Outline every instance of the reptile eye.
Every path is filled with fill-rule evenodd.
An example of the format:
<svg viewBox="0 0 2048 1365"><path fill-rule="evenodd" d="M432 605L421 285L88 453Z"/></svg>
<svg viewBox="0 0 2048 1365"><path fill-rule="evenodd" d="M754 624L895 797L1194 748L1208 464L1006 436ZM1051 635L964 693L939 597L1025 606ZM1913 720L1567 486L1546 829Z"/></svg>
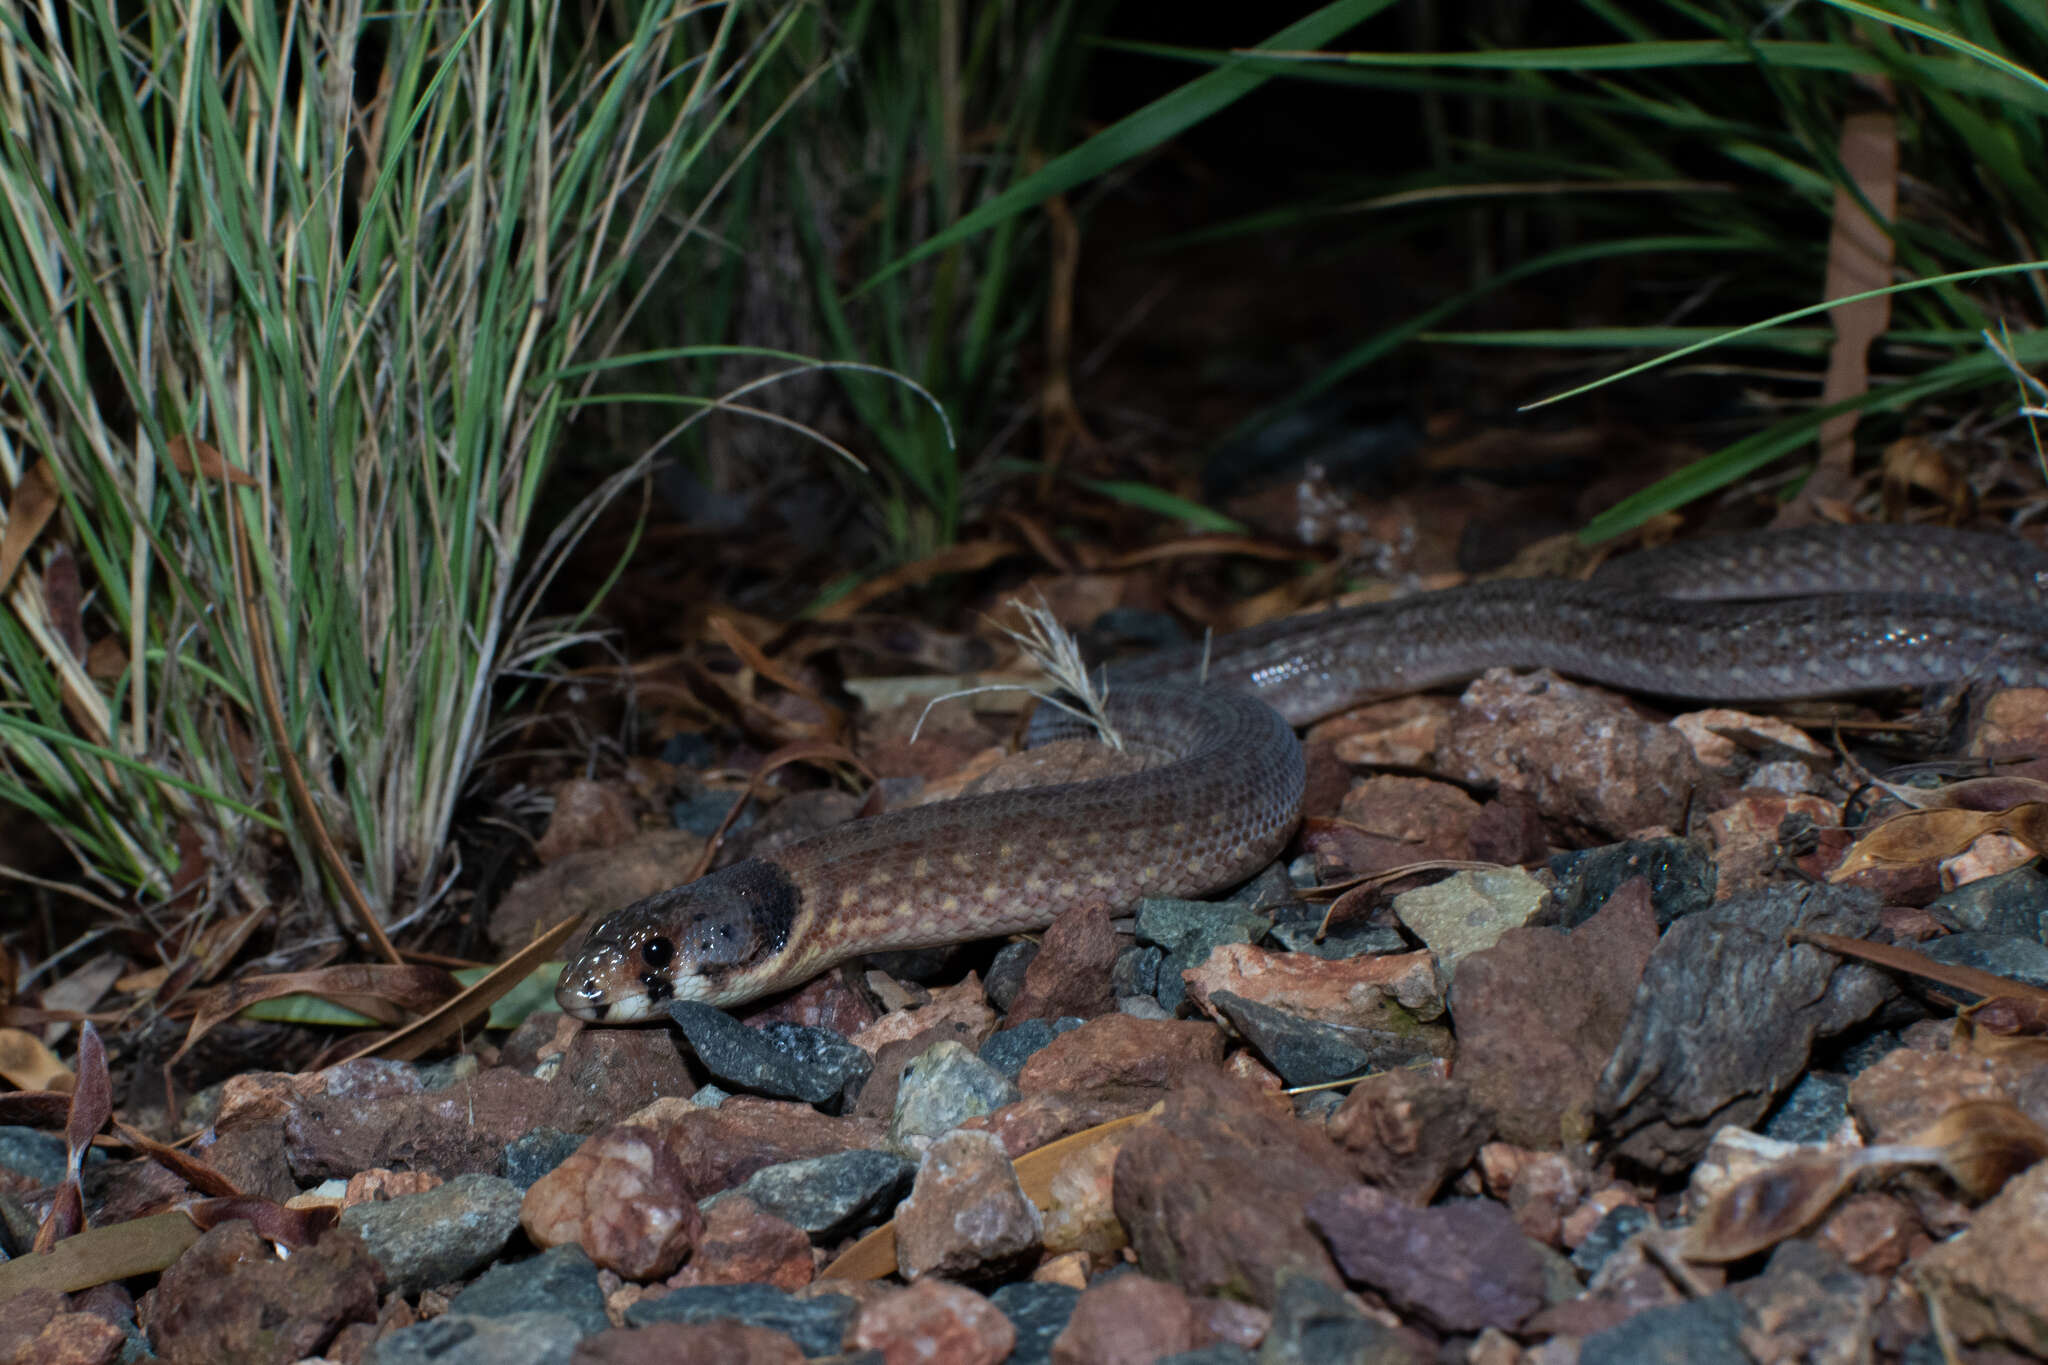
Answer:
<svg viewBox="0 0 2048 1365"><path fill-rule="evenodd" d="M648 968L659 970L670 964L675 955L675 948L671 940L665 937L654 937L647 940L641 945L640 954L643 962Z"/></svg>

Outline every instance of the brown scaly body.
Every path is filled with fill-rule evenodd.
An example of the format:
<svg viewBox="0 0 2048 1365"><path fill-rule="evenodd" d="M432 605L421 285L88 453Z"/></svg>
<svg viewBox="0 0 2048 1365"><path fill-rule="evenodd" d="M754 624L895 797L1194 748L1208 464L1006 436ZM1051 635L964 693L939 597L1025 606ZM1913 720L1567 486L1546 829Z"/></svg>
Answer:
<svg viewBox="0 0 2048 1365"><path fill-rule="evenodd" d="M1300 749L1290 728L1372 697L1426 688L1496 666L1543 666L1605 684L1666 696L1729 701L1828 695L1946 683L2048 684L2048 557L2012 540L1919 528L1857 527L1731 537L1613 561L1593 583L1521 579L1482 584L1366 607L1308 614L1220 639L1210 654L1206 688L1191 683L1199 651L1168 653L1113 673L1109 718L1132 746L1164 755L1166 764L1127 776L938 803L852 823L631 905L602 921L564 975L556 997L571 1015L616 1024L660 1017L671 998L731 1004L799 984L835 963L865 952L949 943L1043 928L1064 909L1093 902L1124 906L1144 895L1201 895L1239 882L1283 849L1298 816L1303 777ZM1680 598L1789 592L1825 594L1768 602L1699 602ZM1038 741L1079 732L1063 720L1033 726Z"/></svg>

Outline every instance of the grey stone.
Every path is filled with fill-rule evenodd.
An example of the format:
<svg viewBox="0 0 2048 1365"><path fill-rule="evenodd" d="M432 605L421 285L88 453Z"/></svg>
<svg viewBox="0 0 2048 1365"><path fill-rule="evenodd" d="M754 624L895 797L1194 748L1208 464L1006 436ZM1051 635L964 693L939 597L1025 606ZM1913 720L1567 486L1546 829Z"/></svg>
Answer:
<svg viewBox="0 0 2048 1365"><path fill-rule="evenodd" d="M1054 1020L1034 1019L995 1033L982 1046L979 1053L981 1059L1013 1081L1017 1079L1029 1058L1050 1043L1057 1035L1078 1027L1085 1021L1075 1016L1064 1016Z"/></svg>
<svg viewBox="0 0 2048 1365"><path fill-rule="evenodd" d="M17 1173L38 1186L51 1186L63 1179L67 1169L67 1146L60 1136L24 1126L0 1124L0 1166Z"/></svg>
<svg viewBox="0 0 2048 1365"><path fill-rule="evenodd" d="M917 1164L891 1152L859 1149L776 1164L757 1171L738 1187L700 1201L700 1208L707 1213L719 1200L742 1195L768 1213L801 1228L816 1241L827 1242L886 1220L902 1197L910 1190Z"/></svg>
<svg viewBox="0 0 2048 1365"><path fill-rule="evenodd" d="M670 1013L704 1066L715 1078L740 1091L833 1108L872 1073L873 1063L868 1054L829 1030L775 1021L758 1029L742 1024L723 1011L699 1002L679 1001L670 1005Z"/></svg>
<svg viewBox="0 0 2048 1365"><path fill-rule="evenodd" d="M1015 1082L957 1041L945 1040L933 1045L905 1068L899 1082L894 1113L888 1131L888 1141L894 1150L914 1155L935 1138L947 1133L969 1118L987 1114L1022 1097Z"/></svg>
<svg viewBox="0 0 2048 1365"><path fill-rule="evenodd" d="M1786 945L1795 928L1862 938L1879 930L1879 913L1868 895L1829 887L1783 887L1740 895L1679 920L1660 938L1642 975L1623 1034L1598 1082L1596 1107L1623 1158L1670 1173L1689 1168L1713 1132L1728 1123L1751 1128L1805 1070L1815 1041L1842 1032L1869 1017L1898 990L1888 974L1807 945Z"/></svg>
<svg viewBox="0 0 2048 1365"><path fill-rule="evenodd" d="M1951 933L1986 933L2021 936L2042 942L2048 935L2048 877L2033 862L2004 873L1980 879L1935 898L1926 908Z"/></svg>
<svg viewBox="0 0 2048 1365"><path fill-rule="evenodd" d="M836 1353L857 1307L852 1298L836 1294L800 1299L766 1284L689 1286L675 1289L658 1298L640 1300L625 1311L626 1325L639 1328L657 1322L700 1324L728 1320L784 1333L793 1339L806 1356L815 1357Z"/></svg>
<svg viewBox="0 0 2048 1365"><path fill-rule="evenodd" d="M541 1127L529 1131L504 1148L504 1175L522 1193L575 1152L585 1140L585 1135L569 1133L550 1127Z"/></svg>
<svg viewBox="0 0 2048 1365"><path fill-rule="evenodd" d="M1162 949L1148 945L1134 945L1119 952L1111 968L1111 989L1115 997L1154 996L1158 988L1159 970L1165 955Z"/></svg>
<svg viewBox="0 0 2048 1365"><path fill-rule="evenodd" d="M566 1243L521 1261L501 1263L488 1269L450 1301L447 1314L499 1319L523 1312L541 1312L560 1315L573 1321L585 1335L606 1330L610 1326L596 1268L579 1244Z"/></svg>
<svg viewBox="0 0 2048 1365"><path fill-rule="evenodd" d="M1269 864L1252 878L1238 887L1226 898L1228 903L1253 911L1273 915L1283 907L1300 904L1300 894L1284 866L1277 861Z"/></svg>
<svg viewBox="0 0 2048 1365"><path fill-rule="evenodd" d="M1844 1076L1812 1070L1800 1079L1767 1116L1760 1129L1765 1136L1785 1142L1823 1144L1832 1141L1848 1116L1849 1082Z"/></svg>
<svg viewBox="0 0 2048 1365"><path fill-rule="evenodd" d="M1703 840L1670 838L1650 840L1632 840L1596 848L1557 854L1547 864L1557 883L1553 898L1562 928L1573 928L1594 915L1621 884L1640 874L1647 878L1658 928L1667 928L1674 920L1712 905L1717 882L1717 869Z"/></svg>
<svg viewBox="0 0 2048 1365"><path fill-rule="evenodd" d="M670 802L669 811L672 826L708 839L717 833L741 796L729 790L702 790ZM735 820L728 834L736 833L748 829L756 819L756 808L750 804Z"/></svg>
<svg viewBox="0 0 2048 1365"><path fill-rule="evenodd" d="M1623 1205L1612 1209L1602 1217L1571 1255L1572 1265L1589 1281L1612 1254L1619 1249L1634 1235L1648 1225L1648 1215L1642 1208L1631 1205Z"/></svg>
<svg viewBox="0 0 2048 1365"><path fill-rule="evenodd" d="M1003 1286L989 1295L990 1300L1009 1320L1016 1334L1016 1343L1006 1365L1049 1365L1052 1344L1067 1325L1081 1291L1066 1285L1021 1281Z"/></svg>
<svg viewBox="0 0 2048 1365"><path fill-rule="evenodd" d="M1935 961L1950 965L1970 967L2038 987L2048 987L2048 946L2036 939L2004 934L1965 932L1934 939L1918 945L1918 951ZM1944 986L1941 991L1967 997L1966 1004L1976 998L1974 993Z"/></svg>
<svg viewBox="0 0 2048 1365"><path fill-rule="evenodd" d="M1285 1267L1277 1275L1271 1323L1256 1358L1258 1365L1423 1365L1402 1335L1358 1313L1340 1292L1316 1278Z"/></svg>
<svg viewBox="0 0 2048 1365"><path fill-rule="evenodd" d="M1547 908L1549 893L1542 883L1518 868L1458 872L1438 883L1402 893L1391 902L1395 915L1436 955L1440 973L1447 981L1453 978L1458 960L1495 945L1506 931L1535 923Z"/></svg>
<svg viewBox="0 0 2048 1365"><path fill-rule="evenodd" d="M1318 1085L1422 1061L1432 1055L1422 1038L1415 1034L1332 1024L1304 1018L1230 992L1213 992L1209 1000L1289 1086Z"/></svg>
<svg viewBox="0 0 2048 1365"><path fill-rule="evenodd" d="M1213 1343L1197 1348L1156 1357L1151 1365L1257 1365L1257 1357L1243 1347L1230 1343Z"/></svg>
<svg viewBox="0 0 2048 1365"><path fill-rule="evenodd" d="M1318 941L1316 937L1323 913L1319 907L1314 918L1276 922L1271 929L1271 937L1287 950L1329 960L1339 960L1359 956L1388 954L1407 950L1408 942L1397 928L1389 925L1363 925L1332 929Z"/></svg>
<svg viewBox="0 0 2048 1365"><path fill-rule="evenodd" d="M1579 1365L1752 1365L1753 1359L1741 1344L1740 1334L1744 1319L1741 1307L1724 1291L1703 1299L1641 1311L1614 1327L1584 1338L1579 1351Z"/></svg>
<svg viewBox="0 0 2048 1365"><path fill-rule="evenodd" d="M377 1339L362 1357L362 1365L569 1365L584 1331L571 1316L545 1312L520 1312L494 1318L446 1315L392 1332Z"/></svg>
<svg viewBox="0 0 2048 1365"><path fill-rule="evenodd" d="M1214 948L1226 943L1257 943L1271 927L1267 916L1238 905L1148 897L1137 904L1136 931L1138 939L1166 950L1158 969L1157 999L1169 1013L1176 1012L1185 999L1185 985L1181 972L1205 963Z"/></svg>
<svg viewBox="0 0 2048 1365"><path fill-rule="evenodd" d="M355 1205L342 1211L340 1225L356 1231L384 1270L391 1291L408 1295L465 1278L494 1260L518 1228L522 1194L504 1178L472 1172L458 1176L433 1189L380 1202Z"/></svg>
<svg viewBox="0 0 2048 1365"><path fill-rule="evenodd" d="M984 977L984 996L995 1009L1007 1013L1023 988L1026 972L1042 947L1037 941L1021 940L1006 945L997 951Z"/></svg>

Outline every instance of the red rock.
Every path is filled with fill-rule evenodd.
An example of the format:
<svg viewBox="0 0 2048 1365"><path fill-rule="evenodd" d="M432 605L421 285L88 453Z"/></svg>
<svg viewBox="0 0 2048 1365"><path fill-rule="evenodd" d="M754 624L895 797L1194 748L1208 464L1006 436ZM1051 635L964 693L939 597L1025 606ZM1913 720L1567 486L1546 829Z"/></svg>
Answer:
<svg viewBox="0 0 2048 1365"><path fill-rule="evenodd" d="M1006 1022L1013 1025L1028 1020L1075 1016L1092 1019L1116 1008L1109 975L1119 950L1118 937L1111 926L1109 909L1106 903L1078 906L1061 914L1045 932L1040 950L1026 969L1022 988L1006 1014Z"/></svg>
<svg viewBox="0 0 2048 1365"><path fill-rule="evenodd" d="M9 1365L102 1365L118 1358L125 1337L121 1329L91 1313L71 1311L63 1294L47 1289L29 1289L0 1300L0 1362Z"/></svg>
<svg viewBox="0 0 2048 1365"><path fill-rule="evenodd" d="M799 1227L764 1211L744 1196L732 1195L712 1203L691 1259L666 1281L669 1288L713 1284L767 1283L791 1291L811 1282L816 1268L809 1237Z"/></svg>
<svg viewBox="0 0 2048 1365"><path fill-rule="evenodd" d="M1543 859L1549 851L1548 834L1539 811L1525 799L1493 799L1485 803L1469 830L1470 857L1476 861L1508 866L1526 865Z"/></svg>
<svg viewBox="0 0 2048 1365"><path fill-rule="evenodd" d="M1077 1302L1066 1326L1054 1340L1051 1349L1052 1365L1147 1365L1165 1355L1195 1349L1205 1334L1194 1304L1179 1287L1140 1275L1126 1274L1086 1289Z"/></svg>
<svg viewBox="0 0 2048 1365"><path fill-rule="evenodd" d="M348 1179L341 1198L341 1206L346 1207L368 1202L378 1202L427 1191L444 1183L441 1177L424 1172L412 1171L398 1172L383 1167L360 1172Z"/></svg>
<svg viewBox="0 0 2048 1365"><path fill-rule="evenodd" d="M804 1365L805 1357L791 1337L770 1329L723 1320L704 1324L655 1323L636 1329L612 1329L580 1341L571 1358L571 1365L678 1365L685 1362L714 1362L718 1365Z"/></svg>
<svg viewBox="0 0 2048 1365"><path fill-rule="evenodd" d="M933 1274L956 1279L994 1278L1035 1258L1041 1245L1042 1225L1039 1211L1018 1185L1015 1170L999 1141L991 1134L957 1129L935 1141L925 1155L908 1198L896 1210L898 1270L907 1281Z"/></svg>
<svg viewBox="0 0 2048 1365"><path fill-rule="evenodd" d="M1226 1045L1221 1029L1205 1021L1145 1020L1116 1013L1095 1018L1080 1027L1059 1035L1027 1061L1019 1077L1019 1089L1027 1096L1051 1092L1133 1098L1148 1104L1160 1098L1158 1092L1176 1087L1193 1071L1221 1065Z"/></svg>
<svg viewBox="0 0 2048 1365"><path fill-rule="evenodd" d="M930 1036L930 1043L952 1036L975 1050L995 1031L997 1017L977 988L972 995L935 993L931 1003L919 1007L894 1010L848 1036L850 1041L873 1056L889 1043ZM932 1032L943 1025L945 1033Z"/></svg>
<svg viewBox="0 0 2048 1365"><path fill-rule="evenodd" d="M696 1195L686 1182L681 1161L656 1127L616 1124L595 1136L526 1191L520 1218L530 1240L543 1249L576 1241L598 1266L635 1280L668 1276L689 1256L704 1232Z"/></svg>
<svg viewBox="0 0 2048 1365"><path fill-rule="evenodd" d="M1996 1058L1897 1048L1879 1058L1850 1081L1849 1109L1870 1141L1880 1143L1910 1142L1950 1110L1967 1101L1990 1099L2015 1100L2016 1070L2008 1063ZM2048 1115L2030 1114L2038 1123Z"/></svg>
<svg viewBox="0 0 2048 1365"><path fill-rule="evenodd" d="M1549 818L1577 831L1606 838L1622 838L1649 827L1678 827L1703 774L1686 741L1667 725L1646 720L1623 698L1542 672L1520 675L1493 669L1466 689L1436 751L1436 768L1460 782L1493 785L1505 796L1526 798Z"/></svg>
<svg viewBox="0 0 2048 1365"><path fill-rule="evenodd" d="M994 1133L1012 1160L1056 1140L1149 1107L1148 1101L1132 1096L1108 1098L1054 1092L1025 1097L990 1114L972 1117L960 1124L961 1129Z"/></svg>
<svg viewBox="0 0 2048 1365"><path fill-rule="evenodd" d="M758 1027L770 1022L785 1022L807 1027L822 1028L849 1039L875 1022L881 1014L865 995L851 988L841 972L828 972L796 991L743 1009L739 1017L751 1026Z"/></svg>
<svg viewBox="0 0 2048 1365"><path fill-rule="evenodd" d="M1015 1329L1003 1313L982 1296L964 1287L934 1279L922 1279L900 1292L863 1307L849 1334L848 1345L855 1350L881 1351L884 1365L996 1365L1010 1355L1015 1345Z"/></svg>
<svg viewBox="0 0 2048 1365"><path fill-rule="evenodd" d="M631 1116L631 1122L654 1126L682 1164L686 1184L697 1200L733 1187L766 1166L858 1148L885 1147L885 1125L875 1119L825 1116L804 1103L734 1095L712 1110L677 1098L660 1100Z"/></svg>
<svg viewBox="0 0 2048 1365"><path fill-rule="evenodd" d="M1375 1029L1412 1029L1415 1018L1434 1019L1444 1011L1433 955L1428 951L1326 960L1302 953L1270 951L1243 942L1217 945L1203 964L1183 972L1191 999L1215 1017L1209 998L1216 992L1227 992L1319 1022Z"/></svg>
<svg viewBox="0 0 2048 1365"><path fill-rule="evenodd" d="M1192 1299L1196 1312L1199 1338L1205 1342L1220 1342L1238 1346L1248 1350L1256 1350L1270 1327L1272 1315L1268 1310L1234 1300L1212 1297Z"/></svg>
<svg viewBox="0 0 2048 1365"><path fill-rule="evenodd" d="M2048 1277L2041 1270L2048 1262L2048 1162L2040 1162L2010 1180L2000 1192L1979 1209L1967 1230L1917 1256L1910 1271L1923 1292L1938 1297L1947 1329L1963 1342L2003 1341L2037 1357L2048 1356Z"/></svg>
<svg viewBox="0 0 2048 1365"><path fill-rule="evenodd" d="M138 1302L138 1317L156 1353L171 1365L206 1365L229 1360L241 1365L281 1365L320 1353L346 1323L375 1321L382 1273L359 1237L344 1229L331 1229L315 1244L281 1261L245 1220L233 1220L209 1230L163 1273L157 1285Z"/></svg>
<svg viewBox="0 0 2048 1365"><path fill-rule="evenodd" d="M1335 1264L1302 1215L1311 1198L1353 1183L1350 1159L1319 1128L1277 1112L1262 1093L1212 1070L1195 1069L1168 1099L1160 1116L1137 1127L1126 1140L1115 1166L1113 1192L1116 1211L1137 1251L1141 1269L1195 1294L1219 1294L1269 1307L1279 1270L1289 1267L1340 1288Z"/></svg>
<svg viewBox="0 0 2048 1365"><path fill-rule="evenodd" d="M621 1119L662 1098L687 1099L696 1092L695 1082L669 1031L662 1029L582 1028L569 1039L550 1080L552 1113L541 1121L567 1132L586 1132Z"/></svg>
<svg viewBox="0 0 2048 1365"><path fill-rule="evenodd" d="M1846 836L1833 836L1843 819L1840 805L1815 795L1787 795L1763 791L1742 791L1725 806L1708 814L1702 824L1713 850L1716 873L1716 899L1726 899L1737 892L1759 889L1792 864L1810 878L1823 879L1837 864L1848 843ZM1791 859L1780 844L1780 833L1787 819L1799 818L1828 833L1812 851Z"/></svg>
<svg viewBox="0 0 2048 1365"><path fill-rule="evenodd" d="M444 1088L421 1092L416 1078L396 1084L337 1085L300 1097L285 1115L284 1130L290 1167L301 1182L348 1177L371 1167L400 1165L446 1178L461 1174L497 1172L505 1145L559 1116L555 1093L546 1081L499 1067L468 1076Z"/></svg>
<svg viewBox="0 0 2048 1365"><path fill-rule="evenodd" d="M1590 1135L1596 1086L1628 1020L1638 982L1659 937L1646 883L1638 877L1623 885L1594 916L1567 935L1551 927L1508 930L1496 945L1462 958L1450 1000L1460 1042L1454 1077L1492 1114L1499 1134L1529 1148L1581 1143Z"/></svg>
<svg viewBox="0 0 2048 1365"><path fill-rule="evenodd" d="M638 831L634 801L620 785L583 779L571 779L558 783L554 791L554 805L546 828L534 847L535 855L543 865L575 853L607 850L626 842Z"/></svg>
<svg viewBox="0 0 2048 1365"><path fill-rule="evenodd" d="M1463 1334L1491 1327L1511 1332L1544 1306L1545 1277L1540 1253L1517 1230L1511 1215L1497 1204L1482 1200L1424 1209L1414 1209L1369 1186L1359 1185L1324 1195L1309 1205L1308 1216L1328 1239L1346 1278L1374 1289L1400 1312L1417 1314L1442 1331Z"/></svg>
<svg viewBox="0 0 2048 1365"><path fill-rule="evenodd" d="M1361 1179L1413 1204L1425 1205L1431 1202L1446 1181L1470 1162L1491 1131L1491 1119L1461 1084L1422 1072L1402 1069L1377 1074L1360 1081L1326 1122L1326 1131L1350 1156Z"/></svg>
<svg viewBox="0 0 2048 1365"><path fill-rule="evenodd" d="M1854 1194L1838 1203L1814 1234L1815 1240L1833 1249L1846 1264L1867 1275L1890 1275L1912 1255L1931 1243L1913 1207L1893 1196L1876 1192Z"/></svg>
<svg viewBox="0 0 2048 1365"><path fill-rule="evenodd" d="M2048 751L2048 689L2018 688L1996 692L1985 703L1981 717L1969 743L1968 752L1974 757L1997 758L2017 757L2032 758Z"/></svg>
<svg viewBox="0 0 2048 1365"><path fill-rule="evenodd" d="M1313 725L1305 736L1304 745L1327 742L1335 756L1344 763L1361 766L1421 769L1431 766L1442 732L1457 708L1455 702L1445 697L1420 695L1395 699L1358 708Z"/></svg>
<svg viewBox="0 0 2048 1365"><path fill-rule="evenodd" d="M1723 774L1738 772L1749 754L1768 749L1795 755L1818 773L1830 770L1835 762L1833 754L1798 727L1776 717L1760 716L1728 708L1710 708L1674 716L1669 724L1685 738L1702 766Z"/></svg>
<svg viewBox="0 0 2048 1365"><path fill-rule="evenodd" d="M1520 1231L1532 1240L1555 1247L1563 1244L1563 1221L1578 1205L1586 1192L1586 1173L1557 1152L1534 1153L1521 1167L1508 1193L1507 1205Z"/></svg>
<svg viewBox="0 0 2048 1365"><path fill-rule="evenodd" d="M1378 775L1356 783L1344 797L1337 816L1352 827L1343 845L1351 872L1369 875L1424 860L1470 859L1469 832L1481 812L1481 804L1455 785L1417 777Z"/></svg>

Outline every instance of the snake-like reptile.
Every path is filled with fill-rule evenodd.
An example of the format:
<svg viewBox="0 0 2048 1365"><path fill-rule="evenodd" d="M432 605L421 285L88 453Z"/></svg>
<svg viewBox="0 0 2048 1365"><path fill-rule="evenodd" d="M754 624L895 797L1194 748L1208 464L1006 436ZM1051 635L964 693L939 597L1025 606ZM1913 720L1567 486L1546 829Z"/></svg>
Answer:
<svg viewBox="0 0 2048 1365"><path fill-rule="evenodd" d="M1040 929L1071 906L1212 893L1250 876L1283 849L1297 823L1304 784L1304 757L1292 728L1362 701L1467 678L1491 666L1545 667L1595 682L1670 698L1736 701L1836 695L1934 684L2048 685L2048 555L2014 538L1917 527L1868 526L1741 534L1611 560L1591 581L1503 580L1290 618L1221 638L1210 651L1173 651L1112 671L1107 716L1129 744L1165 761L1133 775L962 798L862 819L644 899L601 920L561 979L556 998L569 1015L612 1024L661 1018L672 999L732 1004L801 984L839 961L870 952L938 945ZM1083 724L1040 708L1035 743L1084 733Z"/></svg>

